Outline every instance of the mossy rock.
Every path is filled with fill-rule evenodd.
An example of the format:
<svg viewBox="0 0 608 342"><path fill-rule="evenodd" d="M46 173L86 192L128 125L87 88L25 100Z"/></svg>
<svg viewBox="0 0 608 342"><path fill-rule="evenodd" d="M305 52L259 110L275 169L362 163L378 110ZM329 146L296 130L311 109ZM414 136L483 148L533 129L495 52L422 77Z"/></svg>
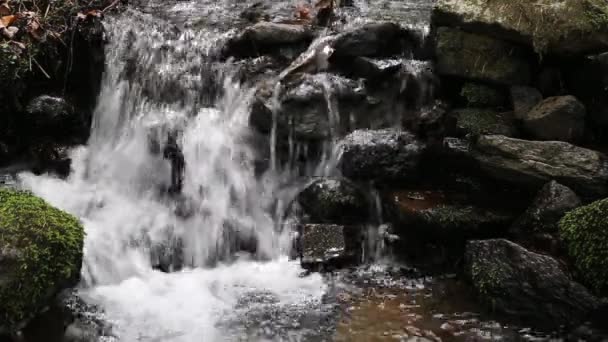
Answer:
<svg viewBox="0 0 608 342"><path fill-rule="evenodd" d="M608 198L607 198L576 209L569 212L562 218L559 224L559 233L567 248L569 254L582 280L598 293L608 294Z"/></svg>
<svg viewBox="0 0 608 342"><path fill-rule="evenodd" d="M457 109L451 112L456 121L457 130L464 135L469 134L477 135L486 134L495 134L509 136L513 137L517 135L516 129L513 122L513 115L509 112L501 113L493 109L479 108L466 108L462 109Z"/></svg>
<svg viewBox="0 0 608 342"><path fill-rule="evenodd" d="M466 102L468 106L477 107L502 107L506 101L506 96L499 90L493 87L487 85L476 83L466 82L461 89L460 95Z"/></svg>
<svg viewBox="0 0 608 342"><path fill-rule="evenodd" d="M470 33L447 27L438 27L436 41L436 63L438 75L455 77L499 85L525 85L529 83L531 78L531 66L525 50L514 44L498 40L488 36Z"/></svg>
<svg viewBox="0 0 608 342"><path fill-rule="evenodd" d="M10 331L18 329L24 323L50 302L55 294L64 288L74 285L80 273L83 249L84 228L77 218L52 206L30 193L5 189L0 189L0 330Z"/></svg>
<svg viewBox="0 0 608 342"><path fill-rule="evenodd" d="M498 38L529 44L534 47L536 51L542 54L547 53L569 55L595 51L608 47L608 3L604 0L438 0L433 11L432 24L436 26L449 26L460 27L468 31L492 35Z"/></svg>

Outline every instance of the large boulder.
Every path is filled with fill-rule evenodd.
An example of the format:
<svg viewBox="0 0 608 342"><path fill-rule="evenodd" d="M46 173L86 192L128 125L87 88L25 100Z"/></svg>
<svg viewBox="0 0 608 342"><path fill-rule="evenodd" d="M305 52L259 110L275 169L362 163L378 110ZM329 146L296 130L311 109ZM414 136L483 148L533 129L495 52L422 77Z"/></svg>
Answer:
<svg viewBox="0 0 608 342"><path fill-rule="evenodd" d="M583 286L575 282L571 278L560 266L558 261L548 256L531 252L516 244L504 239L480 240L467 242L465 256L465 271L481 300L489 307L498 312L526 321L531 321L556 327L561 323L570 324L575 324L585 319L588 314L598 306L599 300L595 297Z"/></svg>
<svg viewBox="0 0 608 342"><path fill-rule="evenodd" d="M479 137L474 146L472 153L473 158L487 175L495 179L517 184L534 187L539 187L553 179L573 189L583 195L592 196L600 196L608 192L608 165L606 156L599 152L573 145L565 142L551 141L532 141L517 139L499 135L487 135Z"/></svg>
<svg viewBox="0 0 608 342"><path fill-rule="evenodd" d="M339 167L343 174L352 179L371 180L386 182L415 179L418 175L419 167L422 155L425 149L425 145L419 141L410 132L386 129L382 130L358 130L349 134L339 143L340 151Z"/></svg>
<svg viewBox="0 0 608 342"><path fill-rule="evenodd" d="M55 295L65 288L74 285L79 277L82 259L84 231L80 222L74 217L49 205L43 200L28 193L4 189L0 189L0 331L15 331L52 301Z"/></svg>
<svg viewBox="0 0 608 342"><path fill-rule="evenodd" d="M301 47L301 45L306 45L312 41L314 35L310 27L302 25L276 23L270 22L260 22L245 29L241 32L227 41L226 45L223 52L224 56L247 57L253 57L277 51L281 47L298 46L302 51L306 46Z"/></svg>
<svg viewBox="0 0 608 342"><path fill-rule="evenodd" d="M298 195L296 199L305 217L306 221L317 223L359 224L364 222L369 218L370 210L369 202L364 192L354 184L347 180L331 179L318 179L310 184Z"/></svg>
<svg viewBox="0 0 608 342"><path fill-rule="evenodd" d="M526 131L535 138L541 140L555 140L573 142L579 141L584 137L586 109L584 105L573 96L558 96L545 99L529 111L523 118L523 125Z"/></svg>
<svg viewBox="0 0 608 342"><path fill-rule="evenodd" d="M506 0L438 0L432 14L432 23L436 26L457 26L470 31L493 35L499 38L527 44L534 46L537 51L559 54L579 54L588 51L593 51L608 47L608 4L603 0L565 0L557 2L553 0L520 1Z"/></svg>
<svg viewBox="0 0 608 342"><path fill-rule="evenodd" d="M528 86L514 86L510 88L511 102L514 112L515 118L520 120L524 118L532 108L534 108L538 103L542 101L543 97L539 90Z"/></svg>
<svg viewBox="0 0 608 342"><path fill-rule="evenodd" d="M560 236L567 248L569 256L571 257L579 275L584 281L596 291L608 295L608 199L604 199L576 209L566 214L559 223L559 228Z"/></svg>
<svg viewBox="0 0 608 342"><path fill-rule="evenodd" d="M440 75L451 76L506 85L524 85L530 83L530 66L525 57L525 51L515 45L478 34L474 34L447 27L438 27L436 41L436 51L437 71Z"/></svg>

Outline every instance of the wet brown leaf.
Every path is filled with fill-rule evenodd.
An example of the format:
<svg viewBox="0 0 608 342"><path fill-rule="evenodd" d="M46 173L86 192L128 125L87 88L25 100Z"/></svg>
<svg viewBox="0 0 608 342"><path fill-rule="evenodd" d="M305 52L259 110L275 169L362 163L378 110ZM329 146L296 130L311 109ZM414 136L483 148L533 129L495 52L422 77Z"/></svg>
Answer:
<svg viewBox="0 0 608 342"><path fill-rule="evenodd" d="M12 25L17 19L17 16L15 15L7 15L9 16L4 16L0 18L0 27L8 27Z"/></svg>
<svg viewBox="0 0 608 342"><path fill-rule="evenodd" d="M0 16L6 16L12 14L11 9L8 3L2 3L0 6Z"/></svg>
<svg viewBox="0 0 608 342"><path fill-rule="evenodd" d="M300 19L301 20L310 20L311 16L311 10L309 6L305 4L298 4L296 8L296 18Z"/></svg>

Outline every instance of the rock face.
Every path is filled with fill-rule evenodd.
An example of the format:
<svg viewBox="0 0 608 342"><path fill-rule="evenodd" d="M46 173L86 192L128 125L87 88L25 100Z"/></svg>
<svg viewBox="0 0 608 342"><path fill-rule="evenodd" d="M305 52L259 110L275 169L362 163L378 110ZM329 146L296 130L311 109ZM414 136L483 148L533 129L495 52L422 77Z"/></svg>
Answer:
<svg viewBox="0 0 608 342"><path fill-rule="evenodd" d="M321 179L313 182L307 187L297 196L297 200L308 222L323 223L356 224L365 222L369 215L370 207L364 192L352 183L346 180L330 179Z"/></svg>
<svg viewBox="0 0 608 342"><path fill-rule="evenodd" d="M475 107L500 107L504 105L505 101L505 97L501 91L493 87L483 84L470 82L466 82L462 87L460 94L465 100L468 106Z"/></svg>
<svg viewBox="0 0 608 342"><path fill-rule="evenodd" d="M540 186L553 179L569 187L582 194L590 196L600 196L608 192L608 166L606 158L602 153L575 146L565 142L549 141L529 141L497 135L487 135L479 137L475 145L472 155L486 174L496 179L522 185Z"/></svg>
<svg viewBox="0 0 608 342"><path fill-rule="evenodd" d="M537 51L559 54L577 54L597 50L608 47L608 5L602 0L565 0L557 3L552 0L524 1L500 0L495 1L475 0L438 0L432 14L432 21L435 26L457 26L469 31L491 34L499 38L533 45Z"/></svg>
<svg viewBox="0 0 608 342"><path fill-rule="evenodd" d="M467 245L465 256L465 271L478 294L485 303L494 310L520 319L556 326L562 323L574 324L586 318L586 315L596 308L599 301L581 285L571 280L569 276L561 269L559 262L551 257L531 252L518 245L503 239L470 241Z"/></svg>
<svg viewBox="0 0 608 342"><path fill-rule="evenodd" d="M514 86L510 88L511 100L512 106L514 110L514 115L516 119L524 119L528 112L538 104L543 98L541 93L536 89L531 87L525 86Z"/></svg>
<svg viewBox="0 0 608 342"><path fill-rule="evenodd" d="M585 106L572 96L558 96L545 99L529 111L523 118L523 124L526 131L537 139L544 140L554 140L574 142L582 139L585 129L585 121L586 111Z"/></svg>
<svg viewBox="0 0 608 342"><path fill-rule="evenodd" d="M524 52L517 46L482 35L467 33L456 29L445 27L437 28L436 47L437 72L441 75L458 77L507 85L524 85L530 83L530 66L523 56Z"/></svg>
<svg viewBox="0 0 608 342"><path fill-rule="evenodd" d="M41 199L30 194L0 189L0 220L3 224L0 228L0 323L0 331L14 331L20 328L23 324L51 301L56 294L65 288L74 285L80 274L84 233L82 225L76 218L49 205Z"/></svg>
<svg viewBox="0 0 608 342"><path fill-rule="evenodd" d="M512 228L512 232L523 237L538 233L557 234L559 220L569 211L581 205L581 201L574 191L569 188L554 181L551 181L543 186L534 199L531 205L526 211L517 221Z"/></svg>
<svg viewBox="0 0 608 342"><path fill-rule="evenodd" d="M581 278L597 292L604 295L608 294L608 215L608 199L604 199L576 209L566 214L559 223L559 227L560 237L564 242L576 268Z"/></svg>
<svg viewBox="0 0 608 342"><path fill-rule="evenodd" d="M253 57L271 52L278 49L282 46L291 46L312 41L313 35L312 31L308 27L301 25L284 24L268 22L260 22L247 28L227 42L224 52L224 56L249 57Z"/></svg>
<svg viewBox="0 0 608 342"><path fill-rule="evenodd" d="M339 166L345 176L353 179L370 180L376 180L382 182L386 182L416 178L422 154L425 149L425 145L419 141L409 132L385 129L387 130L357 130L345 137L340 143L341 156Z"/></svg>

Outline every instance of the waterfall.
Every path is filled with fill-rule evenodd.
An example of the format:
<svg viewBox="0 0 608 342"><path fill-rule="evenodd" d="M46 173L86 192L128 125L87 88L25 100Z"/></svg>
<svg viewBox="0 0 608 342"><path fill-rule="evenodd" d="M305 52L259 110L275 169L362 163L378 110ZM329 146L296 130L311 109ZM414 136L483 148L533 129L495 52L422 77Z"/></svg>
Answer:
<svg viewBox="0 0 608 342"><path fill-rule="evenodd" d="M320 275L301 276L300 264L286 260L290 239L288 231L279 232L273 209L278 184L272 176L256 178L253 167L256 152L249 147L248 117L252 91L231 80L229 65L214 61L215 48L226 36L211 29L174 29L157 17L131 10L119 17L107 19L106 69L88 144L72 151L72 172L68 179L62 180L49 175L37 176L28 173L20 174L22 185L56 206L78 216L85 225L86 235L80 296L103 310L112 327L113 339L123 341L196 341L239 340L240 336L272 336L283 333L270 332L264 327L244 333L238 329L254 329L264 322L244 319L257 307L272 306L276 312L287 306L291 312L318 310L326 287ZM237 249L234 244L251 244L254 255L229 258ZM176 272L165 273L155 269L163 262ZM261 293L265 294L243 307L241 303Z"/></svg>

